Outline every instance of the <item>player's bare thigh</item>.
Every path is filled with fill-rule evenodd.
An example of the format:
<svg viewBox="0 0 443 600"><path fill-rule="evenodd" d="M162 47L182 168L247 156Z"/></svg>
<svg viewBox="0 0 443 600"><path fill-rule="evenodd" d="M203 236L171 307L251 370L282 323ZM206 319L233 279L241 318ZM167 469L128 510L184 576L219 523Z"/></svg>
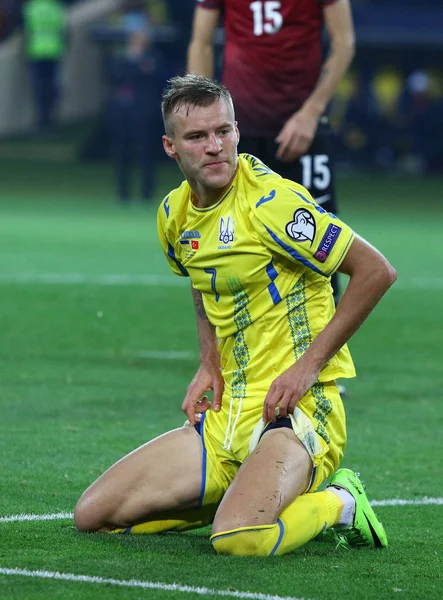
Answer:
<svg viewBox="0 0 443 600"><path fill-rule="evenodd" d="M253 453L246 459L224 497L216 514L213 525L213 534L243 527L263 525L275 523L282 511L307 489L311 478L312 462L305 448L289 428L271 429L265 433Z"/></svg>
<svg viewBox="0 0 443 600"><path fill-rule="evenodd" d="M104 473L83 493L76 506L74 517L77 528L83 531L107 531L117 527L127 527L144 521L160 512L197 507L201 488L202 466L202 446L200 437L193 427L183 427L169 432L143 445L117 462Z"/></svg>

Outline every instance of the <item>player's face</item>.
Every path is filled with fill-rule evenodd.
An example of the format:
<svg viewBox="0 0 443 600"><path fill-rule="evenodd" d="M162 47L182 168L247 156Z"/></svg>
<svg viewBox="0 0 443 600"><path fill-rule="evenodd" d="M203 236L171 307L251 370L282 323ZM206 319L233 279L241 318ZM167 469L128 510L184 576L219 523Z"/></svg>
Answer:
<svg viewBox="0 0 443 600"><path fill-rule="evenodd" d="M237 146L239 138L239 134L235 120L232 106L225 99L221 99L215 103L207 107L184 105L174 114L170 116L173 133L173 137L163 136L163 142L165 150L169 156L176 159L184 175L196 193L203 191L222 191L232 180L235 174L237 166Z"/></svg>

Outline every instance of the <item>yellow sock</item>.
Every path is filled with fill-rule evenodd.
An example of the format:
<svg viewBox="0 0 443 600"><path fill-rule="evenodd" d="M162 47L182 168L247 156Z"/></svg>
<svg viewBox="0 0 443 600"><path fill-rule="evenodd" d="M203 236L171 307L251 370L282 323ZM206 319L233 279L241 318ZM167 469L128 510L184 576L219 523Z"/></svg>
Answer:
<svg viewBox="0 0 443 600"><path fill-rule="evenodd" d="M322 491L317 493L302 495L284 510L275 524L240 528L213 535L211 539L214 548L218 554L225 554L247 556L260 556L283 555L303 545L318 535L321 531L330 527L338 522L344 504L337 495L329 491Z"/></svg>
<svg viewBox="0 0 443 600"><path fill-rule="evenodd" d="M115 534L154 534L169 531L185 531L191 529L200 528L212 523L215 513L217 509L217 505L209 505L194 510L165 514L163 518L159 518L155 520L142 523L125 528L116 528L109 532Z"/></svg>

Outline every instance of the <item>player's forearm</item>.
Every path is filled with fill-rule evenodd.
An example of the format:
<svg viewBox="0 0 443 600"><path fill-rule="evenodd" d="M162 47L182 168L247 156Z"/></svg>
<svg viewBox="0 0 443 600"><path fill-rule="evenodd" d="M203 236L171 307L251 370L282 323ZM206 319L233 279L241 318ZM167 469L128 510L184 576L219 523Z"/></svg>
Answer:
<svg viewBox="0 0 443 600"><path fill-rule="evenodd" d="M353 335L364 322L379 301L396 279L396 272L387 260L380 256L379 260L373 265L352 274L347 287L338 305L334 316L325 328L316 338L301 359L307 368L311 368L320 371L323 367Z"/></svg>
<svg viewBox="0 0 443 600"><path fill-rule="evenodd" d="M212 44L208 43L201 43L196 41L192 41L189 46L188 50L187 69L188 72L207 76L212 78L214 69L214 53Z"/></svg>
<svg viewBox="0 0 443 600"><path fill-rule="evenodd" d="M204 307L201 293L192 286L191 285L192 294L196 312L197 329L200 347L200 359L201 363L219 361L219 356L217 344L217 340L214 327L209 321Z"/></svg>
<svg viewBox="0 0 443 600"><path fill-rule="evenodd" d="M318 118L324 113L328 104L352 61L354 54L354 39L352 34L349 38L342 40L334 46L333 45L329 56L323 66L318 82L312 93L305 102L301 110L308 112L313 117Z"/></svg>

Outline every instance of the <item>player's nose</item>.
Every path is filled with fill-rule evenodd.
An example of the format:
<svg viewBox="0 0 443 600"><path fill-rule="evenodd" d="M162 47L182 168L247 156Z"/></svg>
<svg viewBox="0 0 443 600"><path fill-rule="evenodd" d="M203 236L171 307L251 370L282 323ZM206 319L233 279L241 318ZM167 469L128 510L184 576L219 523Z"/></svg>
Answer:
<svg viewBox="0 0 443 600"><path fill-rule="evenodd" d="M223 148L221 138L214 133L209 136L207 145L206 150L209 153L217 153L221 152L222 148Z"/></svg>

